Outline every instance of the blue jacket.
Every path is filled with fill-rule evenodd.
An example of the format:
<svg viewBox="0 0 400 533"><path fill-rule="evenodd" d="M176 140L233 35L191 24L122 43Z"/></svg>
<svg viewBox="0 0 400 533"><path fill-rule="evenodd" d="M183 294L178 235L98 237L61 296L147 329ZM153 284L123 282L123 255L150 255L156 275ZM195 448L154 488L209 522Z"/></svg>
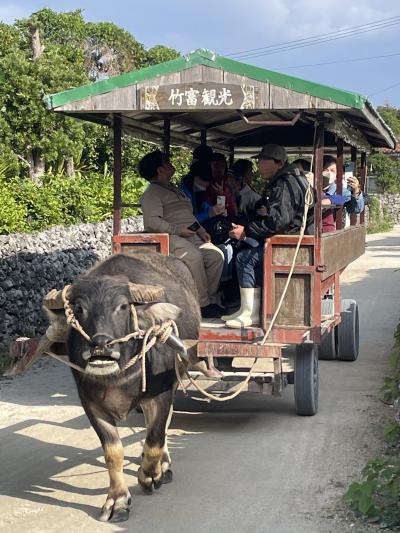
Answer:
<svg viewBox="0 0 400 533"><path fill-rule="evenodd" d="M344 203L344 205L348 213L353 213L357 214L362 212L365 206L363 192L356 198L352 195L351 190L343 186L342 196L348 199ZM332 183L326 191L326 195L331 198L334 204L343 205L344 202L340 200L340 196L341 195L336 195L336 183ZM335 201L335 195L338 201Z"/></svg>
<svg viewBox="0 0 400 533"><path fill-rule="evenodd" d="M199 210L197 206L195 199L195 195L183 181L179 187L184 194L191 200L194 215L200 224L209 219L209 211L212 206L207 202L203 201Z"/></svg>

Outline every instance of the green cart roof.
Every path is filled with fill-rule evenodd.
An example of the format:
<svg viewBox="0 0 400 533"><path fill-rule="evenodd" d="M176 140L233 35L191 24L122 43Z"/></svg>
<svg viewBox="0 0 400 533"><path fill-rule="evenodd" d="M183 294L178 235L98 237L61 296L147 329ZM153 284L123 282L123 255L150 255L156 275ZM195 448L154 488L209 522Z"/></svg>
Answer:
<svg viewBox="0 0 400 533"><path fill-rule="evenodd" d="M49 109L87 120L104 124L111 123L112 113L121 113L126 132L134 133L143 127L149 137L157 138L157 128L161 128L161 113L170 112L172 141L184 141L185 136L198 143L201 129L206 129L212 142L241 146L263 144L263 134L272 129L277 133L279 128L262 127L261 121L290 121L298 111L302 113L298 124L290 128L280 128L289 134L290 144L297 146L310 142L310 137L302 134L300 124L304 127L315 121L317 112L326 112L331 119L333 136L350 127L358 134L348 136L347 143L362 146L361 138L370 146L395 147L394 135L365 96L249 65L201 49L170 61L50 95L44 99ZM155 111L145 113L139 104L139 94L143 87L153 85L169 87L194 81L202 83L212 81L214 77L221 86L230 79L240 87L240 83L256 83L260 92L264 95L256 110L244 111L240 117L237 109L187 110L176 115L179 119L174 133L175 110L159 108ZM126 90L136 91L131 107L127 109ZM257 117L258 124L243 123L243 115ZM199 66L207 74L204 80L198 73ZM188 71L194 71L197 66L197 77L190 77ZM245 126L245 134L240 125Z"/></svg>

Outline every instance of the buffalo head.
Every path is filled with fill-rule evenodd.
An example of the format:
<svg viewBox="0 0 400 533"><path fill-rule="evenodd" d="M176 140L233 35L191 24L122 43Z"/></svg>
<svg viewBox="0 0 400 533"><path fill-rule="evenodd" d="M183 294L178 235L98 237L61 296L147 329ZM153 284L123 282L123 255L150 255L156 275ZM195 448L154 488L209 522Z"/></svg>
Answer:
<svg viewBox="0 0 400 533"><path fill-rule="evenodd" d="M83 277L71 287L68 298L76 319L90 338L89 342L79 332L71 328L68 341L69 347L69 354L71 361L84 368L86 372L94 376L108 376L118 373L141 348L142 340L138 337L122 343L111 343L115 340L122 338L134 331L134 323L131 310L131 305L135 306L139 328L145 330L153 325L161 323L169 319L177 320L182 311L175 305L159 300L165 299L164 291L160 286L140 285L132 283L124 276L102 276L98 277Z"/></svg>

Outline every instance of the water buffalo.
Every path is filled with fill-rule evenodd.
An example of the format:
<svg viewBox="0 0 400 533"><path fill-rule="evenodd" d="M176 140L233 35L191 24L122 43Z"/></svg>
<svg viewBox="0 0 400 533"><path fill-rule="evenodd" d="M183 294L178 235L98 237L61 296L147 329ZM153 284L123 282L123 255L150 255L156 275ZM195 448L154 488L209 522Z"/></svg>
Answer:
<svg viewBox="0 0 400 533"><path fill-rule="evenodd" d="M122 521L129 517L131 497L123 475L124 450L116 426L117 420L124 420L132 409L139 404L143 410L147 431L138 478L139 483L145 492L149 492L172 479L166 433L172 414L172 406L176 383L174 364L176 350L167 344L157 344L146 354L146 391L142 393L142 377L141 362L137 361L129 370L120 371L142 347L142 338L133 338L127 342L110 345L110 341L124 337L133 330L133 326L130 305L134 303L140 328L144 330L171 318L177 322L181 339L197 339L200 322L200 313L194 281L185 265L177 259L150 252L131 255L114 255L91 269L71 286L68 297L75 316L84 330L90 337L90 342L73 328L68 329L67 350L71 362L85 369L85 373L72 370L82 405L101 442L110 479L110 486L107 498L100 515L100 521Z"/></svg>

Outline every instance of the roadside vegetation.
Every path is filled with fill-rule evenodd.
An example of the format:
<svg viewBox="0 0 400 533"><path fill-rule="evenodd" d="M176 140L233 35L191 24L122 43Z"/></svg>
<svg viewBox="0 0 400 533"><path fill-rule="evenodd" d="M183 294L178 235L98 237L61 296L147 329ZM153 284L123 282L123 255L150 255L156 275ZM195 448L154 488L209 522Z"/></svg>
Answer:
<svg viewBox="0 0 400 533"><path fill-rule="evenodd" d="M61 13L45 8L11 25L0 22L0 187L2 191L2 201L0 205L0 234L35 231L59 224L66 225L88 222L98 222L110 217L112 213L112 141L108 128L48 112L43 102L44 96L76 86L100 81L109 77L177 58L181 53L162 44L147 49L128 32L109 22L86 22L81 10ZM137 203L146 185L136 174L137 161L155 145L125 136L123 140L123 202ZM382 191L400 192L400 162L391 160L386 154L372 154L371 163ZM400 110L384 105L379 110L396 135L400 136ZM177 180L187 170L190 157L189 150L175 149L173 156ZM372 213L374 231L385 230L389 222L385 216L380 220ZM136 210L124 211L125 216L136 214Z"/></svg>
<svg viewBox="0 0 400 533"><path fill-rule="evenodd" d="M374 233L387 232L393 229L394 224L391 216L386 206L382 207L380 202L377 197L371 196L368 207L369 211L369 214L367 230L368 233Z"/></svg>
<svg viewBox="0 0 400 533"><path fill-rule="evenodd" d="M361 481L352 483L344 496L344 500L357 516L361 517L370 523L377 523L382 529L386 528L393 531L400 531L400 323L395 332L395 343L390 359L391 375L385 379L381 392L383 401L393 409L393 420L384 430L386 442L386 446L381 456L371 459L361 471Z"/></svg>
<svg viewBox="0 0 400 533"><path fill-rule="evenodd" d="M46 7L12 25L0 23L0 188L2 192L0 207L0 234L41 230L54 225L66 225L105 220L112 216L112 135L107 128L48 112L43 102L43 96L86 83L91 83L130 71L179 57L179 52L162 45L147 49L128 32L111 23L102 22L96 23L86 22L80 10L60 14ZM123 202L137 204L146 184L136 173L137 162L149 150L154 149L154 145L127 136L123 140ZM179 176L187 166L188 156L186 150L174 150L172 158ZM137 210L124 210L124 216L136 214Z"/></svg>

